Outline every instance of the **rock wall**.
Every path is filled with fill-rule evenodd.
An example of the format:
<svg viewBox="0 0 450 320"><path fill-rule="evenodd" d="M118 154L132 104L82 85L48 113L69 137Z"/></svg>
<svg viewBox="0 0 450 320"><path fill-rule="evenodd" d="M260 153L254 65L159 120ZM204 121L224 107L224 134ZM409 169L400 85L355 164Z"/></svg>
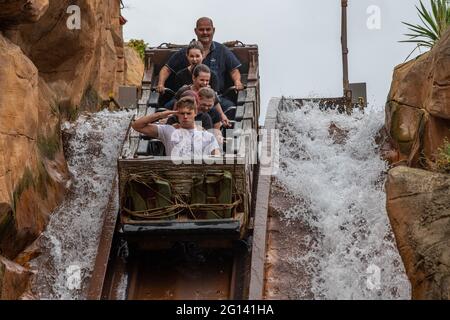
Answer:
<svg viewBox="0 0 450 320"><path fill-rule="evenodd" d="M398 247L413 289L412 295L414 299L450 299L450 176L407 167L397 167L389 171L387 186L387 208L392 226L395 231Z"/></svg>
<svg viewBox="0 0 450 320"><path fill-rule="evenodd" d="M0 253L7 258L12 259L37 237L44 229L50 213L63 198L65 184L68 178L68 174L63 152L59 127L60 120L55 97L39 74L36 67L17 45L4 36L3 31L0 35L0 87L2 91L0 98ZM20 8L30 8L25 12L31 12L32 17L43 15L41 11L48 7L40 1L33 2L38 7L27 7L27 0L1 2L0 6L21 3ZM31 19L23 13L14 15L14 23L27 22Z"/></svg>
<svg viewBox="0 0 450 320"><path fill-rule="evenodd" d="M18 263L26 268L26 259L21 259L21 252L34 241L45 228L50 214L63 199L69 178L69 174L63 152L60 125L62 119L75 119L80 110L96 111L103 100L107 100L111 94L117 96L118 86L124 84L126 68L122 35L122 27L119 22L120 0L0 0L0 112L0 256L0 298L15 298L21 296L29 278L28 273L13 264ZM75 13L67 10L70 5L79 5L81 29L68 29L67 20Z"/></svg>
<svg viewBox="0 0 450 320"><path fill-rule="evenodd" d="M22 298L22 293L26 292L29 288L30 279L34 273L29 270L19 265L0 256L0 300L16 300Z"/></svg>
<svg viewBox="0 0 450 320"><path fill-rule="evenodd" d="M124 83L126 66L125 67L122 27L119 22L120 12L120 1L116 0L51 0L48 11L38 22L32 25L24 25L19 28L18 42L26 54L37 67L41 76L57 95L61 112L69 118L75 118L78 113L85 110L96 111L100 106L102 101L108 99L111 93L117 98L118 86ZM80 9L79 21L81 22L80 29L69 29L72 13L68 8L72 5L77 5Z"/></svg>
<svg viewBox="0 0 450 320"><path fill-rule="evenodd" d="M32 23L38 21L46 11L49 5L49 0L35 0L31 1L21 0L0 0L0 29L5 30L3 29L14 27L26 23Z"/></svg>
<svg viewBox="0 0 450 320"><path fill-rule="evenodd" d="M412 285L413 299L450 299L450 179L448 175L407 167L416 167L430 170L434 168L438 148L442 147L445 138L450 139L450 28L432 50L410 61L396 67L386 107L386 119L387 147L383 148L384 153L394 165L407 165L390 170L386 184L387 200L387 209L405 267Z"/></svg>
<svg viewBox="0 0 450 320"><path fill-rule="evenodd" d="M394 161L404 161L408 166L428 168L435 160L437 148L441 147L445 138L450 138L450 27L440 41L431 51L424 54L415 59L400 65L395 68L391 87L386 106L386 127L392 144L397 155Z"/></svg>
<svg viewBox="0 0 450 320"><path fill-rule="evenodd" d="M125 57L127 68L125 78L125 85L132 86L141 87L145 67L143 62L138 52L133 48L125 46Z"/></svg>

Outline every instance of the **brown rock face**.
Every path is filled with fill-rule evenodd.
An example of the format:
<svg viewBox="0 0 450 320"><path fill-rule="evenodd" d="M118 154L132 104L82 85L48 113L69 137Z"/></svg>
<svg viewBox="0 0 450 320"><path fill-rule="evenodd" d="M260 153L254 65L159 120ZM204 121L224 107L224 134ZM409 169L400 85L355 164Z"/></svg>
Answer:
<svg viewBox="0 0 450 320"><path fill-rule="evenodd" d="M397 244L413 289L413 299L450 299L450 176L412 168L398 167L390 170L386 185L388 214L395 233Z"/></svg>
<svg viewBox="0 0 450 320"><path fill-rule="evenodd" d="M46 85L38 76L38 71L31 61L25 56L19 47L0 35L0 87L4 94L0 95L0 251L5 256L12 259L42 232L47 222L49 215L63 197L67 178L67 169L62 149L61 138L59 132L59 121L54 98Z"/></svg>
<svg viewBox="0 0 450 320"><path fill-rule="evenodd" d="M41 233L45 227L50 213L62 200L68 175L62 147L60 128L60 117L74 119L80 110L96 110L102 101L118 91L118 85L123 83L125 66L122 31L119 21L120 11L120 2L116 0L92 0L75 2L80 10L69 10L74 1L67 0L55 1L41 0L2 0L0 4L0 30L8 34L8 39L0 34L0 87L2 91L0 98L0 252L11 260ZM19 24L37 22L31 25ZM76 28L79 20L81 28Z"/></svg>
<svg viewBox="0 0 450 320"><path fill-rule="evenodd" d="M120 2L116 0L90 0L74 2L80 8L78 17L77 12L68 10L69 6L75 4L72 0L51 1L47 13L35 24L21 26L19 43L25 53L37 67L39 73L57 95L59 107L67 117L72 118L80 111L86 110L95 111L102 101L108 99L111 93L117 96L119 84L123 84L125 67L122 27L119 22L120 10ZM70 23L80 21L80 29L76 29L76 24Z"/></svg>
<svg viewBox="0 0 450 320"><path fill-rule="evenodd" d="M138 52L134 49L125 45L125 58L127 66L126 71L125 81L125 85L132 86L141 87L145 66Z"/></svg>
<svg viewBox="0 0 450 320"><path fill-rule="evenodd" d="M392 144L399 154L399 160L406 160L408 165L415 167L422 166L426 168L435 160L437 148L441 147L445 138L450 138L450 28L444 35L438 44L429 52L424 54L413 60L396 67L394 73L393 80L386 107L386 125Z"/></svg>
<svg viewBox="0 0 450 320"><path fill-rule="evenodd" d="M17 25L25 23L32 23L38 21L48 8L49 4L49 0L4 0L0 2L0 29Z"/></svg>
<svg viewBox="0 0 450 320"><path fill-rule="evenodd" d="M19 265L0 256L0 300L17 300L28 290L33 272Z"/></svg>
<svg viewBox="0 0 450 320"><path fill-rule="evenodd" d="M31 268L30 262L37 257L42 253L41 243L41 239L40 237L35 241L16 257L14 261L16 263L23 267L27 268Z"/></svg>
<svg viewBox="0 0 450 320"><path fill-rule="evenodd" d="M0 254L25 266L40 251L34 246L19 254L39 236L46 226L50 214L62 200L69 175L63 151L60 124L61 118L75 119L80 110L95 111L104 99L109 99L110 94L117 95L119 85L124 84L126 66L125 62L121 26L119 22L120 12L120 2L116 0L90 0L82 1L60 0L0 0L0 205ZM5 286L4 268L0 281L0 298L17 299L17 294L11 292L21 291L22 287L12 280ZM4 263L8 270L13 269L9 263ZM4 289L12 286L20 290Z"/></svg>
<svg viewBox="0 0 450 320"><path fill-rule="evenodd" d="M450 299L450 177L421 170L398 167L390 171L387 183L387 204L388 212L400 252L413 287L413 299ZM437 152L446 138L450 138L450 28L431 51L395 68L391 88L386 106L386 130L388 138L382 151L392 163L405 164L411 167L433 168Z"/></svg>

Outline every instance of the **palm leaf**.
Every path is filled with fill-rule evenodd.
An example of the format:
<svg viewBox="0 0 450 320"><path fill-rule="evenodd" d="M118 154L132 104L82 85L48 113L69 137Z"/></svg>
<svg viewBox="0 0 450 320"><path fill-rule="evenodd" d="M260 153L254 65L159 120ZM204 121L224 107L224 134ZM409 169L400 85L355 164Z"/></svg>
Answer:
<svg viewBox="0 0 450 320"><path fill-rule="evenodd" d="M447 13L446 6L446 1L444 0L437 0L437 2L432 2L432 6L433 14L436 18L436 22L437 34L442 35L446 28L447 24L446 17Z"/></svg>
<svg viewBox="0 0 450 320"><path fill-rule="evenodd" d="M426 30L428 33L433 35L436 36L439 34L438 28L436 24L432 22L433 23L429 24L423 20L423 18L419 16L420 19L424 25L423 30Z"/></svg>
<svg viewBox="0 0 450 320"><path fill-rule="evenodd" d="M427 30L434 34L434 38L438 38L439 34L439 26L437 22L438 20L438 15L436 15L432 17L431 16L423 5L422 1L421 3L422 10L419 10L419 17L422 22ZM434 3L432 0L432 5L434 5Z"/></svg>
<svg viewBox="0 0 450 320"><path fill-rule="evenodd" d="M420 46L425 47L429 47L430 49L433 45L433 43L432 42L428 42L423 40L402 40L398 42L407 43L416 43Z"/></svg>
<svg viewBox="0 0 450 320"><path fill-rule="evenodd" d="M438 15L436 12L436 6L435 1L431 1L431 4L433 13L431 15L428 11L423 4L421 0L420 3L421 8L420 9L416 6L417 11L418 9L419 17L423 17L430 25L435 25L435 18L439 16Z"/></svg>
<svg viewBox="0 0 450 320"><path fill-rule="evenodd" d="M424 25L428 25L427 24L432 28L436 35L437 33L438 35L438 28L435 22L428 11L427 11L422 2L420 2L421 6L421 10L420 10L416 7L419 12L419 17L424 24ZM434 1L432 1L431 4L432 4L433 12L433 16L435 17L439 16L438 15L435 10L436 6ZM423 20L424 18L426 21L426 22Z"/></svg>
<svg viewBox="0 0 450 320"><path fill-rule="evenodd" d="M434 33L423 27L418 25L416 26L411 25L408 29L415 33L418 37L427 37L431 38L435 40L437 39L437 37ZM410 33L409 35L411 35Z"/></svg>
<svg viewBox="0 0 450 320"><path fill-rule="evenodd" d="M437 36L437 35L428 29L425 28L419 25L415 26L408 28L412 31L419 33L417 34L422 36L425 35L429 35L427 36L436 38Z"/></svg>
<svg viewBox="0 0 450 320"><path fill-rule="evenodd" d="M421 24L414 25L413 23L401 22L406 25L411 33L404 34L410 39L398 42L408 42L415 43L419 46L431 48L433 47L443 34L450 24L450 3L446 0L430 0L431 7L431 11L427 10L422 1L423 0L419 0L420 5L416 7Z"/></svg>

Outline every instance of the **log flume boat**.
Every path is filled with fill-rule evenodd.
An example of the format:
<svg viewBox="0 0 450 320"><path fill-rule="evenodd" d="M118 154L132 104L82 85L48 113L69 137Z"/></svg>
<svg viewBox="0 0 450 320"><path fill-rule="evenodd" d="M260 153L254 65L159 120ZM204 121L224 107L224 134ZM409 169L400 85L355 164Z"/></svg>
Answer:
<svg viewBox="0 0 450 320"><path fill-rule="evenodd" d="M222 94L236 104L226 112L233 126L224 132L223 156L216 156L184 162L178 162L167 156L161 141L143 136L129 127L118 158L117 182L110 194L110 205L104 212L104 223L99 243L96 261L89 285L88 299L170 300L175 299L258 299L262 296L265 243L265 227L270 176L261 177L258 147L267 148L267 142L262 142L258 123L260 112L260 95L258 45L246 45L238 41L225 43L242 63L240 69L245 90L237 91L230 86ZM161 106L172 97L169 90L160 95L155 89L160 69L174 53L184 46L165 44L158 47L147 49L145 57L146 67L139 98L136 104L136 118L161 111ZM172 76L166 83L166 87L173 88L175 80Z"/></svg>

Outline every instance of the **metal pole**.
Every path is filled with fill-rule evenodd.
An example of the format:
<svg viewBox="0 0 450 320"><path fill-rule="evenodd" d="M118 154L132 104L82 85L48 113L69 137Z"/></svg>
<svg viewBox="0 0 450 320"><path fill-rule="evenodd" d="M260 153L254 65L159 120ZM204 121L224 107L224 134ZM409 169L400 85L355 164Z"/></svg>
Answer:
<svg viewBox="0 0 450 320"><path fill-rule="evenodd" d="M348 58L347 35L347 12L348 0L341 0L342 11L341 32L342 56L343 54L343 89L344 97L351 98L351 93L349 88L348 69Z"/></svg>

